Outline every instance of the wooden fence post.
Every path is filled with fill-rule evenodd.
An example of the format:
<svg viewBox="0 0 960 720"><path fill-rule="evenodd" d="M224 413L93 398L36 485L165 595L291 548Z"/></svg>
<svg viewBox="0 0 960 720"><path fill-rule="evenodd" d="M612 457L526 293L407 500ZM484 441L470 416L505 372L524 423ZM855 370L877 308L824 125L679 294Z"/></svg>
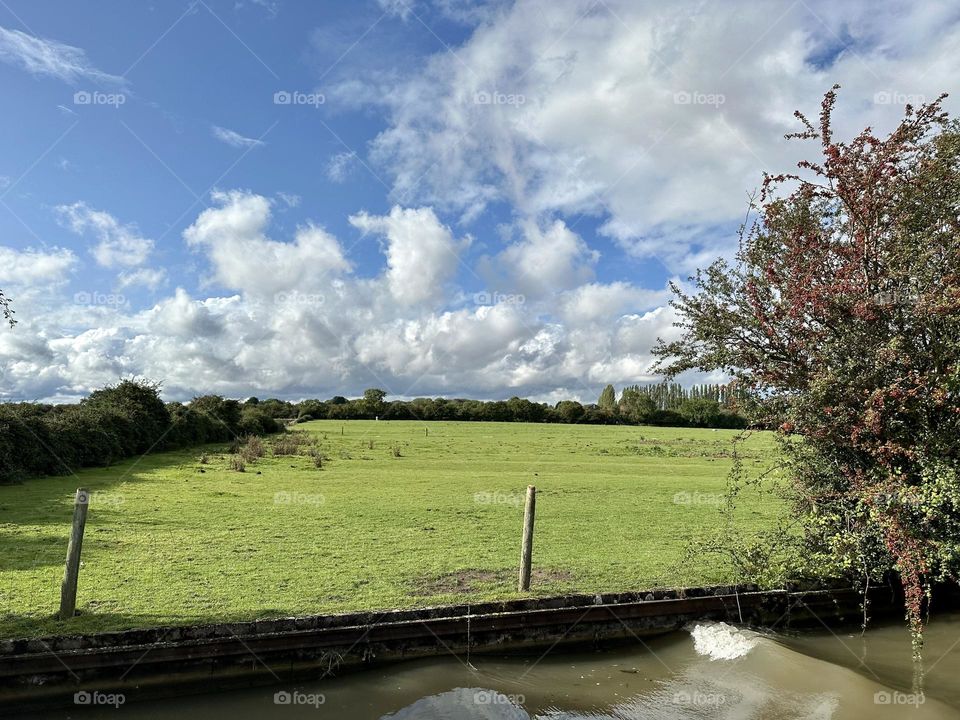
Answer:
<svg viewBox="0 0 960 720"><path fill-rule="evenodd" d="M83 487L76 490L72 527L67 551L65 571L61 587L60 619L65 620L74 616L75 612L77 588L82 544L89 500L89 491Z"/></svg>
<svg viewBox="0 0 960 720"><path fill-rule="evenodd" d="M527 487L521 553L521 562L519 574L519 592L528 592L530 585L532 553L536 497L536 487L531 485Z"/></svg>

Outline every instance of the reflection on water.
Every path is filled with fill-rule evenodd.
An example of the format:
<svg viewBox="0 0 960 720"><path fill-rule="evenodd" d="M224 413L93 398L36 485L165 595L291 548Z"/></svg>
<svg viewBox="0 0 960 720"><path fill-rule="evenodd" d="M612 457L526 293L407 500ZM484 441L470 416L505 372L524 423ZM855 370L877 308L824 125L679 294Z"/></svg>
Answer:
<svg viewBox="0 0 960 720"><path fill-rule="evenodd" d="M631 647L591 654L549 654L542 658L473 657L470 664L452 657L410 662L296 687L261 688L143 703L128 702L119 708L84 708L45 717L107 718L141 720L173 717L208 720L239 720L243 718L311 718L419 720L522 720L545 717L554 720L633 720L689 718L838 720L868 718L960 718L960 615L937 617L927 631L922 692L912 687L914 674L908 633L900 624L873 629L862 635L826 631L799 635L763 634L718 623L697 623L684 632L638 642Z"/></svg>

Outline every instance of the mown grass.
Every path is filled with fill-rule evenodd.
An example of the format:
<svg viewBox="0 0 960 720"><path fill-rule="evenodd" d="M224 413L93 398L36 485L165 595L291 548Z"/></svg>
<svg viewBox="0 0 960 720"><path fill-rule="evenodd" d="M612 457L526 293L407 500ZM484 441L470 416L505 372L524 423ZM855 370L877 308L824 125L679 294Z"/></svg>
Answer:
<svg viewBox="0 0 960 720"><path fill-rule="evenodd" d="M534 483L539 490L534 548L534 594L609 591L732 581L732 570L713 558L683 559L686 544L720 526L721 515L712 500L725 490L735 432L670 428L478 423L319 421L296 426L314 442L293 454L274 455L268 440L265 456L246 461L244 473L233 470L225 446L157 454L109 467L0 487L0 637L22 636L473 601L514 598L525 487ZM77 601L80 615L65 624L55 619L75 488L82 484L92 491ZM774 498L749 492L740 499L737 524L748 530L768 527L779 506ZM755 432L740 448L749 469L768 467L775 451L772 436Z"/></svg>

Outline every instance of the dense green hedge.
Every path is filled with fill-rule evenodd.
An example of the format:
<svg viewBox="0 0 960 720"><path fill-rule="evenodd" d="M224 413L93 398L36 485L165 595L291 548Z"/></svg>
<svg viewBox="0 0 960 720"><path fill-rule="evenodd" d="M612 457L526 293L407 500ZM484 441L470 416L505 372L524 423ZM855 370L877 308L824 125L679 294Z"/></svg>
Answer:
<svg viewBox="0 0 960 720"><path fill-rule="evenodd" d="M266 410L217 396L198 397L188 404L164 403L159 397L158 388L148 383L126 380L117 385L96 391L79 403L71 405L50 405L26 403L0 404L0 483L8 483L31 477L68 473L82 467L104 466L121 459L155 451L213 442L225 442L248 434L263 434L277 431L282 427Z"/></svg>

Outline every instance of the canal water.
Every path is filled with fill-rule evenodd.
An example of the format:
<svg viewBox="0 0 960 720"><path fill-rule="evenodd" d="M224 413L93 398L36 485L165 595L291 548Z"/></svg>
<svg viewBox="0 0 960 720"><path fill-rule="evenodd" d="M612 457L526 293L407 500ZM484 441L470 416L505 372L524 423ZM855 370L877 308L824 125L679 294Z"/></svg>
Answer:
<svg viewBox="0 0 960 720"><path fill-rule="evenodd" d="M127 698L85 698L92 704L42 716L85 719L146 720L175 717L181 720L301 719L470 720L649 720L689 718L830 720L904 718L960 718L960 614L936 617L928 628L922 670L911 661L910 638L902 624L883 625L866 631L821 631L798 634L763 633L719 623L695 623L681 632L640 641L612 651L573 654L554 651L541 657L453 656L404 663L297 686L282 685L139 703Z"/></svg>

